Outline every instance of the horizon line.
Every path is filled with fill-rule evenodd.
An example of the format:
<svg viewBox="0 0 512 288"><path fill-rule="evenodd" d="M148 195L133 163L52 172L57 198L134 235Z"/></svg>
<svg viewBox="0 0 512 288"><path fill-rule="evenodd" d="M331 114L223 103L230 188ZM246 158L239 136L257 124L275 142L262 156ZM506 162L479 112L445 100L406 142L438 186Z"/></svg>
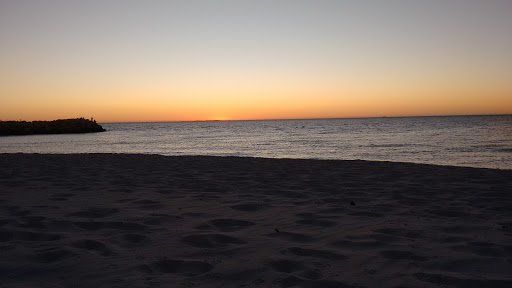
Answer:
<svg viewBox="0 0 512 288"><path fill-rule="evenodd" d="M499 113L497 114L456 114L422 115L410 115L388 116L364 116L356 117L358 116L350 117L330 117L300 118L272 118L250 119L228 119L222 120L218 119L202 120L174 120L152 121L117 121L97 122L100 123L106 124L125 123L159 123L182 122L219 122L242 121L264 121L287 120L318 120L341 119L368 119L391 118L403 118L426 117L448 117L489 116L505 116L512 115L512 113Z"/></svg>

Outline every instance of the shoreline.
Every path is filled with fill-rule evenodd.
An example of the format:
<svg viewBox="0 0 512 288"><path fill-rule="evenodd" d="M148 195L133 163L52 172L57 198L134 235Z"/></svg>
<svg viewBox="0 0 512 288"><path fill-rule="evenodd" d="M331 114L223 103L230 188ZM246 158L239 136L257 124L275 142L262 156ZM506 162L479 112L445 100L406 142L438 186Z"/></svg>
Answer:
<svg viewBox="0 0 512 288"><path fill-rule="evenodd" d="M249 287L507 287L512 285L512 199L512 170L364 160L327 160L217 156L166 156L151 154L16 154L0 154L0 250L3 256L0 262L0 282L7 287L33 286L114 287L234 287L242 285Z"/></svg>
<svg viewBox="0 0 512 288"><path fill-rule="evenodd" d="M170 157L168 158L211 158L230 159L228 158L237 159L250 159L281 160L313 161L352 162L384 163L400 165L413 165L455 168L476 169L489 170L512 171L512 169L502 168L479 167L469 166L461 166L457 165L428 163L413 162L382 160L349 159L334 159L312 158L279 158L252 156L247 156L203 155L198 154L194 155L169 155L149 153L127 153L123 152L119 153L104 153L100 152L84 153L42 153L20 152L10 152L6 153L0 152L0 155L49 155L58 156L81 155L98 155L143 156ZM18 135L21 136L31 136L29 135Z"/></svg>

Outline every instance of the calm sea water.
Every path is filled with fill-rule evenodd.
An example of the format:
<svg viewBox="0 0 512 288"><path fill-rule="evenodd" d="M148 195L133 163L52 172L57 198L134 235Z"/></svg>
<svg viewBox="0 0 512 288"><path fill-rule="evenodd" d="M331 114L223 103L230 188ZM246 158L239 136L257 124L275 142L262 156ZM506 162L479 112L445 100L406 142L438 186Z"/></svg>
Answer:
<svg viewBox="0 0 512 288"><path fill-rule="evenodd" d="M512 114L499 116L458 116L346 119L286 120L179 122L145 123L101 123L108 132L86 134L13 136L0 137L0 153L140 153L170 155L194 155L249 156L279 158L346 159L380 160L491 168L512 169Z"/></svg>

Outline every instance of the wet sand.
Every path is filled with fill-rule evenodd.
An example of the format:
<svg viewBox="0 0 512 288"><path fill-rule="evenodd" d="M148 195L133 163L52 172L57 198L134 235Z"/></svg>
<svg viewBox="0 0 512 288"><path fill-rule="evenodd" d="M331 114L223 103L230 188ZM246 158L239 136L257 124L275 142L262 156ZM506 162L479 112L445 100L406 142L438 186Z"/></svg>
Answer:
<svg viewBox="0 0 512 288"><path fill-rule="evenodd" d="M44 155L34 154L0 154L0 287L512 287L512 170L499 170L384 162L274 159L223 157L169 157L154 155L97 154Z"/></svg>

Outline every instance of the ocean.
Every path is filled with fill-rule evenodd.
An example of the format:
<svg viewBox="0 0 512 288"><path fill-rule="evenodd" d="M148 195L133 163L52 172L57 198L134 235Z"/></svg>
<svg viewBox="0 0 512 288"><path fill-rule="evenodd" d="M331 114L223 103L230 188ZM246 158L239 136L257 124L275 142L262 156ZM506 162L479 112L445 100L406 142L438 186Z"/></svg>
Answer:
<svg viewBox="0 0 512 288"><path fill-rule="evenodd" d="M449 116L325 119L224 121L169 122L137 123L100 123L108 132L85 134L11 136L0 137L0 153L136 153L170 155L203 155L284 158L333 159L351 160L355 159L422 163L487 168L512 169L512 115L494 115L490 116Z"/></svg>

